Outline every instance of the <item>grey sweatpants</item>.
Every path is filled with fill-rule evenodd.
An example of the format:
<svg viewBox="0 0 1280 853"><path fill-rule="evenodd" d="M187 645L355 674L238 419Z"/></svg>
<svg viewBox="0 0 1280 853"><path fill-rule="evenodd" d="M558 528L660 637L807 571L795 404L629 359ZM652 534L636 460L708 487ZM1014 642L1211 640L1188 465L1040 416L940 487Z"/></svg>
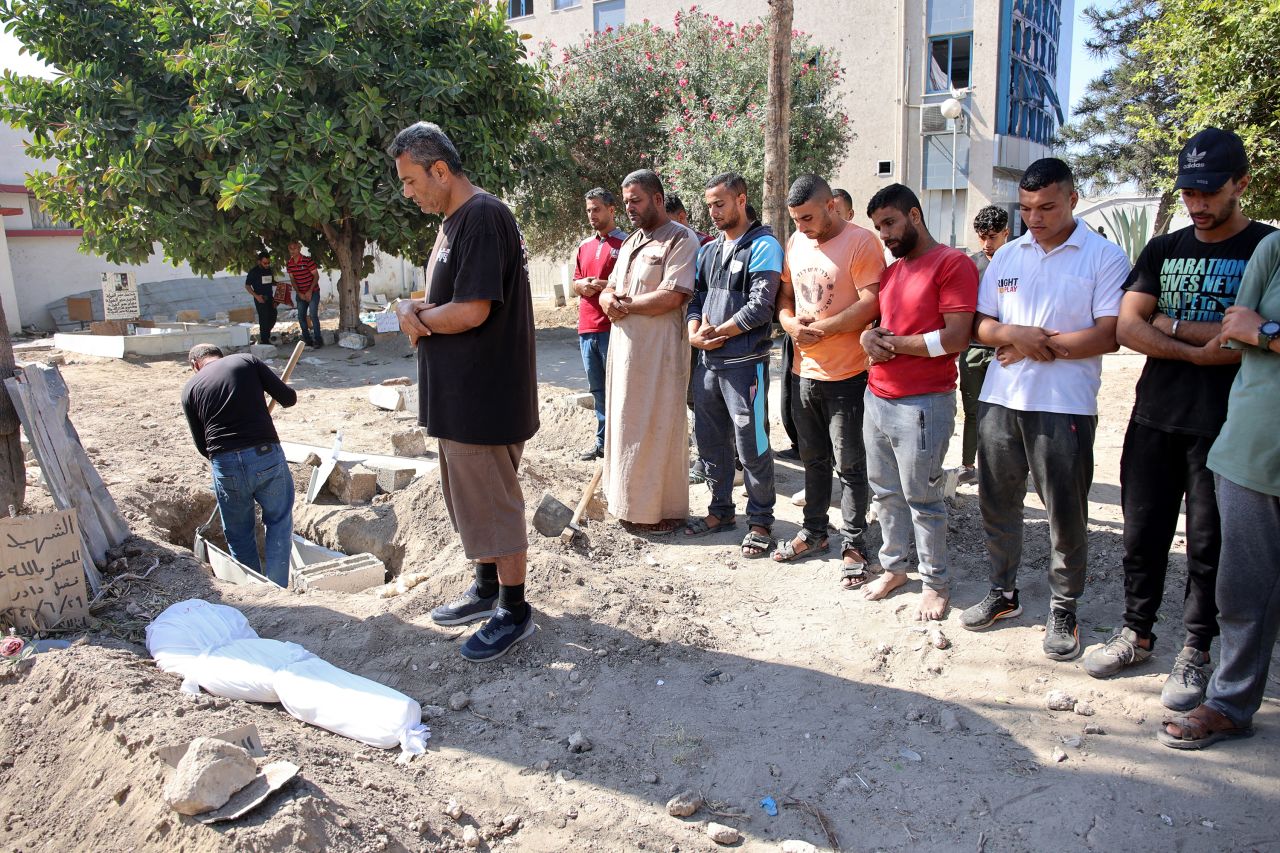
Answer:
<svg viewBox="0 0 1280 853"><path fill-rule="evenodd" d="M913 529L919 558L919 572L923 584L943 592L948 587L947 564L947 516L943 462L954 427L957 400L954 392L920 395L891 399L880 398L869 389L865 395L864 437L869 482L882 531L882 546L879 553L880 564L887 573L904 574L908 571L910 544Z"/></svg>
<svg viewBox="0 0 1280 853"><path fill-rule="evenodd" d="M1240 726L1248 725L1261 704L1268 678L1270 661L1280 630L1280 498L1241 486L1219 475L1214 477L1223 534L1216 589L1220 635L1219 663L1208 685L1206 703Z"/></svg>
<svg viewBox="0 0 1280 853"><path fill-rule="evenodd" d="M989 559L991 587L1014 591L1023 548L1023 508L1029 471L1048 514L1051 546L1049 576L1052 608L1075 612L1086 578L1088 542L1087 538L1088 498L1094 470L1093 449L1097 418L1093 416L1015 410L982 401L979 408L978 485Z"/></svg>

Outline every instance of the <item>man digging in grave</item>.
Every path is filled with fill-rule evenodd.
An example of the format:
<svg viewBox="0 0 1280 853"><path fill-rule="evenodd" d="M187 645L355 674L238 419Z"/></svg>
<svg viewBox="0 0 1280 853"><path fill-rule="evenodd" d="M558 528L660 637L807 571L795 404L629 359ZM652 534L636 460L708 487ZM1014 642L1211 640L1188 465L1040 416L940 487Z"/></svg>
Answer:
<svg viewBox="0 0 1280 853"><path fill-rule="evenodd" d="M442 215L443 221L427 267L428 299L402 300L396 308L402 330L416 348L419 383L419 421L438 440L442 494L467 558L475 562L475 581L458 600L436 608L430 616L439 625L456 625L488 620L461 648L462 657L475 661L496 660L536 630L524 593L528 547L523 497L517 475L525 443L538 429L532 302L524 244L511 210L495 197L471 185L455 147L437 125L421 121L400 132L388 149L405 194L425 213Z"/></svg>
<svg viewBox="0 0 1280 853"><path fill-rule="evenodd" d="M294 406L298 396L264 362L249 354L224 355L218 347L201 343L191 349L188 360L196 373L182 391L182 406L198 451L211 462L215 494L231 556L246 567L262 573L256 540L255 503L261 507L265 530L265 574L270 581L282 587L288 587L295 485L264 397L265 392L286 408Z"/></svg>

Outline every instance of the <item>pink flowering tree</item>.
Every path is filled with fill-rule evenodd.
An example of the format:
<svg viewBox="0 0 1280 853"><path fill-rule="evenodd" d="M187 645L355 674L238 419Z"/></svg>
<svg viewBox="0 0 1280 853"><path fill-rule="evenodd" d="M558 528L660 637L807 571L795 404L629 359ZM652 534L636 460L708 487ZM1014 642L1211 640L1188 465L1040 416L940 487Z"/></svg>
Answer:
<svg viewBox="0 0 1280 853"><path fill-rule="evenodd" d="M566 49L543 43L537 57L551 65L551 90L560 107L555 118L535 126L524 160L539 162L514 198L530 248L540 252L563 252L586 233L582 194L598 185L618 193L621 179L632 169L655 168L669 190L679 193L695 225L706 232L711 227L701 200L706 179L723 171L739 171L748 180L751 201L759 208L763 177L768 47L764 22L737 24L693 9L677 13L671 27L663 28L644 22L595 34ZM793 40L793 109L790 145L790 173L829 174L840 164L852 136L837 90L844 73L837 56L801 32ZM630 230L620 208L620 226Z"/></svg>

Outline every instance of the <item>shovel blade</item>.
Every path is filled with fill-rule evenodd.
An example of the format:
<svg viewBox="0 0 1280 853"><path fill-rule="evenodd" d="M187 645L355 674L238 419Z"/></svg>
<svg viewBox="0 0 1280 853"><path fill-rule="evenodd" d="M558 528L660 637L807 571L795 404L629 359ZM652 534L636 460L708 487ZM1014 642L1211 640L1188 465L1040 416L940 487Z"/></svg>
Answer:
<svg viewBox="0 0 1280 853"><path fill-rule="evenodd" d="M573 516L573 510L557 499L549 492L544 492L540 502L533 516L533 524L536 530L545 537L557 537L569 524Z"/></svg>

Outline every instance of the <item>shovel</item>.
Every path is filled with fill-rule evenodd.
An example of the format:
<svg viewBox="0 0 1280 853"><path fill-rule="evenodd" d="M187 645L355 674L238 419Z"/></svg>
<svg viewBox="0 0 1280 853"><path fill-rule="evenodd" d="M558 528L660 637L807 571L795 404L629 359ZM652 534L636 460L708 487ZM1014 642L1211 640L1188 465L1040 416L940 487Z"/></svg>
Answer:
<svg viewBox="0 0 1280 853"><path fill-rule="evenodd" d="M593 476L584 490L576 510L572 510L549 492L545 492L533 516L533 525L538 532L547 537L559 536L566 541L571 541L574 533L579 530L578 524L601 479L603 471L603 463L597 463Z"/></svg>

